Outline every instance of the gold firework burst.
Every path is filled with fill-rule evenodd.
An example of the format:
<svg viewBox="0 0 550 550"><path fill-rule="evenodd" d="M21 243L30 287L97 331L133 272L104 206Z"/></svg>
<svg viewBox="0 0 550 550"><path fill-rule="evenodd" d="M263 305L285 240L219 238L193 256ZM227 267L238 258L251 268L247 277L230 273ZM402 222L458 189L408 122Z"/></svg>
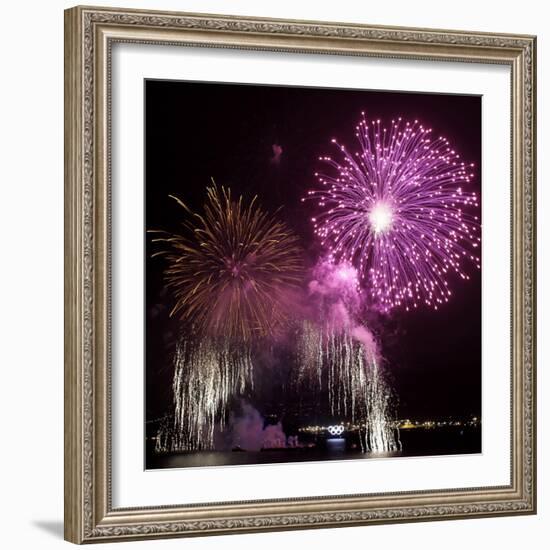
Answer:
<svg viewBox="0 0 550 550"><path fill-rule="evenodd" d="M171 314L191 323L194 330L211 337L243 342L273 333L287 321L293 297L302 281L302 257L298 239L286 224L259 208L256 196L247 205L241 195L237 201L232 198L230 189L213 185L208 187L203 214L194 212L178 198L170 195L185 211L187 218L184 222L185 234L168 234L163 232L153 241L167 244L165 249L155 254L163 256L168 264L164 271L166 283L177 299Z"/></svg>

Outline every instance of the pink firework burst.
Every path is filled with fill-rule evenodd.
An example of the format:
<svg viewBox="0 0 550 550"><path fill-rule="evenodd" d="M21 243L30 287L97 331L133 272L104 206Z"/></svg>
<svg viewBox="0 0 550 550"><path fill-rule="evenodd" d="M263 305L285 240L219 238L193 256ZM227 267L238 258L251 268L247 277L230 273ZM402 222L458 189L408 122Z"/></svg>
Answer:
<svg viewBox="0 0 550 550"><path fill-rule="evenodd" d="M432 130L417 121L392 120L387 128L379 120L367 121L364 115L355 129L360 148L352 154L332 140L339 147L339 161L327 156L319 158L331 167L330 174L316 173L321 186L309 192L307 198L316 200L321 211L312 219L316 233L335 261L349 262L355 266L375 305L384 312L400 307L411 308L424 304L435 308L448 301L452 294L448 283L449 273L454 272L464 279L470 279L464 266L471 263L479 269L480 225L478 195L467 189L474 176L472 164L464 163L445 137L432 137Z"/></svg>

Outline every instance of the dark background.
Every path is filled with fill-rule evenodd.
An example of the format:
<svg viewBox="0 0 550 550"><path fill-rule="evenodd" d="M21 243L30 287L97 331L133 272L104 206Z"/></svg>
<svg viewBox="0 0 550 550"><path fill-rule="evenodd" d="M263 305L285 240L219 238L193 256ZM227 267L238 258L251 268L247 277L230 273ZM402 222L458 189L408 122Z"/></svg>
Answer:
<svg viewBox="0 0 550 550"><path fill-rule="evenodd" d="M300 235L312 263L318 254L309 220L314 208L299 200L316 183L314 172L320 168L319 155L334 153L331 137L352 149L356 148L354 130L363 110L369 119L378 118L389 122L398 115L407 120L418 119L434 129L434 135L444 134L466 162L474 162L476 177L472 188L481 189L481 97L470 96L202 83L147 80L146 85L146 185L145 189L146 228L178 231L182 210L168 195L175 194L199 211L205 198L205 188L213 178L217 184L231 187L232 193L250 198L257 194L262 208L273 211L282 206L281 216ZM388 375L398 398L397 416L401 418L424 419L481 415L481 275L470 265L471 280L465 281L450 275L453 299L437 311L423 309L412 312L395 312L389 317L378 317L369 328L383 336L380 341ZM178 330L177 322L167 316L173 302L162 281L163 260L150 257L155 248L146 236L146 420L152 420L168 413L172 399L172 355ZM265 415L279 415L294 397L288 390L288 372L283 369L272 369L264 373L253 404ZM272 162L274 143L283 149L279 163Z"/></svg>

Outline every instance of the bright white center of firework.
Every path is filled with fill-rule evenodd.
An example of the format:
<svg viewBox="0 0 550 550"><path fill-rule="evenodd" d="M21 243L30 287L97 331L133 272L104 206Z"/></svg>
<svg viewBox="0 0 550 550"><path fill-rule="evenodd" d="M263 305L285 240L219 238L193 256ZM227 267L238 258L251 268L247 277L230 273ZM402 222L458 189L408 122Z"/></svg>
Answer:
<svg viewBox="0 0 550 550"><path fill-rule="evenodd" d="M368 215L370 224L376 235L386 233L391 229L393 218L393 213L391 207L387 204L383 202L378 202L373 206Z"/></svg>

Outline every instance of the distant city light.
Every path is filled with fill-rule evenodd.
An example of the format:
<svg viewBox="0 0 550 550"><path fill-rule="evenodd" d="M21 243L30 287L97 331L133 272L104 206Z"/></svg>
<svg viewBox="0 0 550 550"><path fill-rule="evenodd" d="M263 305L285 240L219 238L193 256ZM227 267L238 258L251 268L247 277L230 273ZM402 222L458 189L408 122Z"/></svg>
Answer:
<svg viewBox="0 0 550 550"><path fill-rule="evenodd" d="M428 429L454 427L479 426L482 420L476 416L469 417L455 418L414 420L408 419L397 419L391 422L394 428L405 430L421 428ZM361 423L348 421L338 425L308 425L300 427L298 431L316 434L327 433L333 437L341 436L345 431L352 433L363 428Z"/></svg>

